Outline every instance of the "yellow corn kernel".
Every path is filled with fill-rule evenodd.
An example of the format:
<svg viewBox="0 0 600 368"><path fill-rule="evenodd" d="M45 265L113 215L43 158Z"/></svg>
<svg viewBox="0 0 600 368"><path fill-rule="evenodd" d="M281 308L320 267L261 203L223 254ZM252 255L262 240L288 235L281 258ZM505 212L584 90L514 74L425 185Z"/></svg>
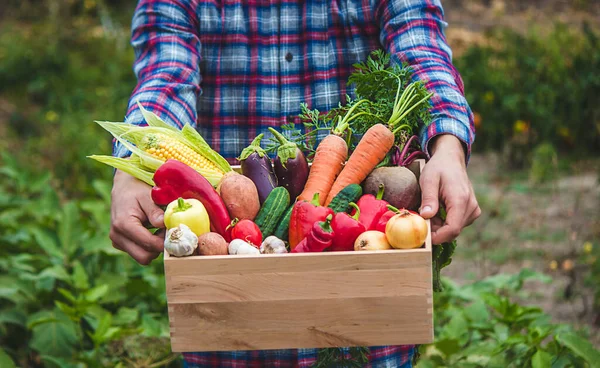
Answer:
<svg viewBox="0 0 600 368"><path fill-rule="evenodd" d="M154 156L164 160L173 159L177 160L197 170L204 169L208 169L220 172L223 171L212 162L183 143L163 134L153 134L145 141L148 146L145 151Z"/></svg>

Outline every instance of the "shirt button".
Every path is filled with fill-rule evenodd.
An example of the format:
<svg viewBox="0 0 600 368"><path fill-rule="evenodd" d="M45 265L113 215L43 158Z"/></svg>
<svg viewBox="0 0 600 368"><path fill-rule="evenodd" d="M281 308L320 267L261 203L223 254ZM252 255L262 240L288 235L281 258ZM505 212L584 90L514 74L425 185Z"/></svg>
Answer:
<svg viewBox="0 0 600 368"><path fill-rule="evenodd" d="M291 62L293 60L293 56L292 54L288 52L285 57L285 60L289 62Z"/></svg>

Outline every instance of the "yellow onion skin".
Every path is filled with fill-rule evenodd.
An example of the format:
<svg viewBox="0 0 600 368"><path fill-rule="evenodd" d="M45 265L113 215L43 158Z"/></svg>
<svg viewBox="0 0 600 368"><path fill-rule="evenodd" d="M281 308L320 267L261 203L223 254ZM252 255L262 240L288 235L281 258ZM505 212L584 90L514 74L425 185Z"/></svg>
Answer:
<svg viewBox="0 0 600 368"><path fill-rule="evenodd" d="M386 225L385 234L391 246L396 249L414 249L422 246L427 236L428 230L427 222L419 215L411 211L405 210L400 210L398 214L389 219Z"/></svg>

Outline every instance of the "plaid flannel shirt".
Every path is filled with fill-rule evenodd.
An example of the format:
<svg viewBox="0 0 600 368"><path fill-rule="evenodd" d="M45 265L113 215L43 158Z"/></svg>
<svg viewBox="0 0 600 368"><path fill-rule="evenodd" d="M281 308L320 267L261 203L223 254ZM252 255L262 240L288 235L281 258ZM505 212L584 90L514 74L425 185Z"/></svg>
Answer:
<svg viewBox="0 0 600 368"><path fill-rule="evenodd" d="M171 125L181 127L187 122L195 127L209 144L233 164L243 148L258 134L271 135L267 128L297 121L301 102L306 102L309 108L327 111L345 100L346 94L352 95L345 85L353 64L365 60L371 51L381 48L392 54L393 63L408 62L415 71L414 78L425 81L427 88L436 94L432 97L434 122L420 131L421 144L427 152L429 140L440 134L453 134L464 143L468 159L474 136L473 115L464 96L462 80L451 61L452 55L444 34L445 26L443 10L439 0L278 0L229 1L205 0L140 0L133 17L132 42L136 57L134 67L138 82L131 97L125 121L132 124L145 124L136 101ZM184 354L190 367L309 367L316 359L316 349ZM398 347L373 347L370 354L372 367L408 367L414 351L412 346ZM112 154L121 158L130 154L124 146L115 141Z"/></svg>

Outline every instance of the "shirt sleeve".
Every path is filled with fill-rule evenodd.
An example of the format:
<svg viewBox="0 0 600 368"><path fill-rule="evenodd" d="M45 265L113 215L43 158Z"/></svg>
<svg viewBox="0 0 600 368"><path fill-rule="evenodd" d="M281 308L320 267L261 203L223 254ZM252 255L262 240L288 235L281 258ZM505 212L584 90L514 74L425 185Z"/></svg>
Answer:
<svg viewBox="0 0 600 368"><path fill-rule="evenodd" d="M381 27L380 40L386 51L392 55L392 60L396 62L408 62L414 70L414 79L422 80L430 92L435 93L431 100L433 119L431 124L422 128L420 134L421 145L429 157L429 144L432 138L441 134L452 134L464 143L467 163L470 157L471 146L475 138L475 131L473 115L464 95L464 85L460 75L452 63L452 52L446 40L444 31L447 26L440 0L386 0L377 2L375 13Z"/></svg>
<svg viewBox="0 0 600 368"><path fill-rule="evenodd" d="M140 0L133 15L131 43L135 52L134 71L138 81L129 100L125 122L137 125L147 125L137 105L138 101L145 109L154 113L168 124L180 128L188 123L195 128L197 116L196 102L201 91L200 86L201 78L199 66L201 44L198 35L198 18L195 7L195 1L179 0ZM117 141L113 139L113 155L117 157L126 157L132 153Z"/></svg>

